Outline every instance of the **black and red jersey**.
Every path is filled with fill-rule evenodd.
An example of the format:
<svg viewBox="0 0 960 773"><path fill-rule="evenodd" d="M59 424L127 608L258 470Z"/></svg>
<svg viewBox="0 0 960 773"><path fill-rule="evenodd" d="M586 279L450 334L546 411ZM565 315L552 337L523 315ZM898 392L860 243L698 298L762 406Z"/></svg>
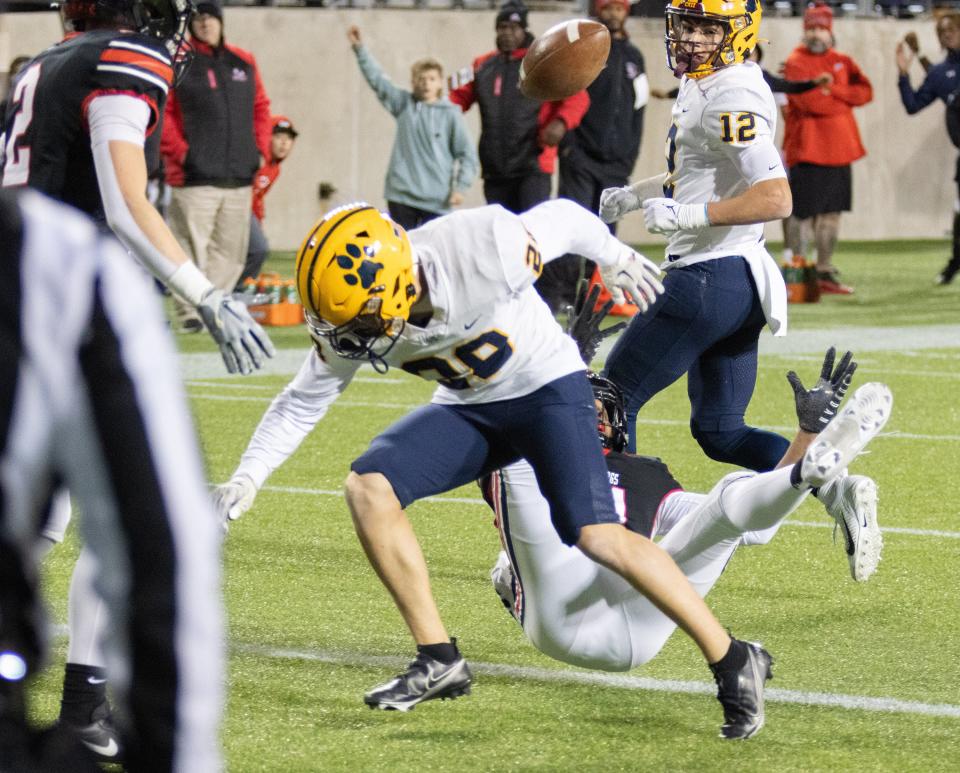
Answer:
<svg viewBox="0 0 960 773"><path fill-rule="evenodd" d="M683 490L682 486L672 475L666 464L660 458L609 451L604 453L616 511L625 527L648 538L655 536L657 514L662 502L670 492ZM496 514L507 505L498 503L499 471L478 481L483 497Z"/></svg>
<svg viewBox="0 0 960 773"><path fill-rule="evenodd" d="M545 103L522 95L519 86L520 64L527 50L525 46L508 53L492 51L476 59L473 66L455 76L448 98L466 111L474 102L478 103L481 114L481 132L479 142L479 154L483 179L509 179L523 177L539 171L553 173L557 154L557 147L540 145L539 132L554 119L560 119L569 131L576 127L589 107L589 98L585 90L562 100Z"/></svg>
<svg viewBox="0 0 960 773"><path fill-rule="evenodd" d="M37 56L18 75L12 87L10 101L3 120L4 136L2 179L4 187L27 185L80 209L99 220L105 218L92 156L87 119L87 107L96 96L107 94L125 94L144 99L152 110L147 134L151 135L160 123L166 97L174 76L170 57L161 42L136 33L113 30L95 30L70 36ZM147 145L148 165L152 154L155 163L160 156Z"/></svg>
<svg viewBox="0 0 960 773"><path fill-rule="evenodd" d="M610 451L606 456L608 475L613 493L616 510L627 528L646 537L654 536L656 515L662 501L670 492L683 489L681 485L672 475L666 464L656 457L640 456Z"/></svg>

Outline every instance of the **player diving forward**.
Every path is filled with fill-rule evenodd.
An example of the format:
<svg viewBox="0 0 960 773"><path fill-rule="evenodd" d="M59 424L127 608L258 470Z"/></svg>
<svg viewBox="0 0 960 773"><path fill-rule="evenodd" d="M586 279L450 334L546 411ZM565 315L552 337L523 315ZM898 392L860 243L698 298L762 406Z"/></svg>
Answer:
<svg viewBox="0 0 960 773"><path fill-rule="evenodd" d="M740 471L725 475L707 495L685 492L660 459L623 453L627 441L622 394L612 382L599 376L591 376L612 489L624 527L650 537L662 536L660 543L702 596L710 591L739 545L767 544L786 517L800 505L813 488L845 472L844 468L883 427L892 409L892 395L884 384L870 383L860 387L831 422L833 397L841 398L855 366L847 354L828 380L821 379L813 389L796 391L796 408L801 427L826 417L829 422L820 434L799 430L777 469L763 473ZM531 468L522 460L489 477L484 485L484 496L494 509L504 548L491 574L495 589L535 647L555 659L583 667L617 671L629 670L654 658L675 629L675 624L619 577L562 544L549 525L549 506L540 494ZM834 356L831 348L825 361L825 372L830 373ZM870 506L859 513L864 519L876 518Z"/></svg>
<svg viewBox="0 0 960 773"><path fill-rule="evenodd" d="M404 510L412 502L473 481L522 457L531 462L560 540L622 576L682 627L696 642L719 679L727 738L748 738L762 721L763 689L772 659L760 646L732 639L666 553L645 537L620 527L597 434L592 392L574 341L566 336L532 286L546 262L567 253L583 254L603 267L611 285L625 290L645 309L661 290L656 267L612 236L598 218L570 201L555 199L516 216L498 205L462 211L435 220L408 234L368 204L349 205L329 213L309 232L297 255L297 283L315 345L301 369L264 415L230 482L219 487L214 495L220 512L233 519L249 508L268 475L294 451L365 361L381 372L391 365L439 383L431 403L410 413L374 439L367 451L352 463L345 492L360 541L418 644L418 654L405 673L365 694L370 707L407 710L424 700L468 693L471 671L444 627L432 595L426 564Z"/></svg>

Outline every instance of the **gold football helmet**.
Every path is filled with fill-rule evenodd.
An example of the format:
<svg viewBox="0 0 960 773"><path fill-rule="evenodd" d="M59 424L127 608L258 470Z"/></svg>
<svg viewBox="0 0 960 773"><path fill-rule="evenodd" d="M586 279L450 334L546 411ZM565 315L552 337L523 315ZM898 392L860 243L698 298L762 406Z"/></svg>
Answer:
<svg viewBox="0 0 960 773"><path fill-rule="evenodd" d="M361 202L346 205L331 211L313 225L299 249L296 260L297 289L304 307L307 324L313 336L327 341L338 355L350 359L369 359L379 371L386 368L383 357L395 343L402 332L416 293L411 245L404 229L371 205ZM375 352L374 344L382 341Z"/></svg>
<svg viewBox="0 0 960 773"><path fill-rule="evenodd" d="M666 34L665 39L668 65L677 77L684 75L695 78L704 77L723 67L744 62L753 48L757 45L762 12L760 0L671 0L666 9ZM691 66L693 54L702 52L694 50L695 46L681 36L683 20L694 20L717 23L723 28L723 37L705 61Z"/></svg>

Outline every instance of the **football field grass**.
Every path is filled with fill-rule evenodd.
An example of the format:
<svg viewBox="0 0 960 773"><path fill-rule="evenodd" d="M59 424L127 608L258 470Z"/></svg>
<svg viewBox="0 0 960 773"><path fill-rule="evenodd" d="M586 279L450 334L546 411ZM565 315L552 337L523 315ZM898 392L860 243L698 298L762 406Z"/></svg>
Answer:
<svg viewBox="0 0 960 773"><path fill-rule="evenodd" d="M792 337L764 339L757 387L747 421L793 434L793 397L783 373L795 368L809 386L817 376L825 342L854 350L860 363L854 385L877 379L890 385L896 401L888 428L850 468L878 480L885 549L878 573L865 585L852 582L841 540L832 542L831 521L812 497L794 514L769 546L739 549L708 600L720 619L740 638L762 640L776 659L763 732L750 742L734 744L716 739L721 713L708 672L690 640L676 634L653 662L626 675L591 672L554 662L530 646L493 591L487 575L500 547L490 514L472 485L410 508L409 514L426 556L441 614L476 672L473 694L453 702L427 702L408 714L371 711L362 704L363 691L401 671L414 648L394 606L363 556L340 491L350 463L379 431L430 397L432 386L393 369L382 377L365 368L295 455L270 478L251 511L232 525L224 545L224 589L229 618L229 697L222 739L231 771L825 771L960 771L960 285L940 288L932 282L947 252L944 242L847 244L836 257L857 294L791 308ZM229 378L213 368L187 372L187 385L211 482L227 480L265 408L292 373ZM709 461L689 435L685 383L679 382L644 407L638 427L639 452L661 456L688 490L705 491L731 468ZM52 620L64 622L66 589L77 547L73 538L49 556L46 573ZM65 646L61 637L35 690L34 712L42 722L55 717ZM213 348L204 335L177 339L191 361L216 365ZM302 329L271 330L279 348L307 350ZM270 266L290 275L290 256L280 256Z"/></svg>

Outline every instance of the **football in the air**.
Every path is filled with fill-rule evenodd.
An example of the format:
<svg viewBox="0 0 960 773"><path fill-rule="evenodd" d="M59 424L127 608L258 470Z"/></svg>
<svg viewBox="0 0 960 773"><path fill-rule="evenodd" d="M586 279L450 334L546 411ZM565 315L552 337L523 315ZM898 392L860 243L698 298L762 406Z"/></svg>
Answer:
<svg viewBox="0 0 960 773"><path fill-rule="evenodd" d="M605 65L610 50L610 36L606 26L596 21L585 19L574 19L556 24L533 41L522 61L520 71L520 88L523 94L529 98L550 101L564 99L584 89L591 84Z"/></svg>

